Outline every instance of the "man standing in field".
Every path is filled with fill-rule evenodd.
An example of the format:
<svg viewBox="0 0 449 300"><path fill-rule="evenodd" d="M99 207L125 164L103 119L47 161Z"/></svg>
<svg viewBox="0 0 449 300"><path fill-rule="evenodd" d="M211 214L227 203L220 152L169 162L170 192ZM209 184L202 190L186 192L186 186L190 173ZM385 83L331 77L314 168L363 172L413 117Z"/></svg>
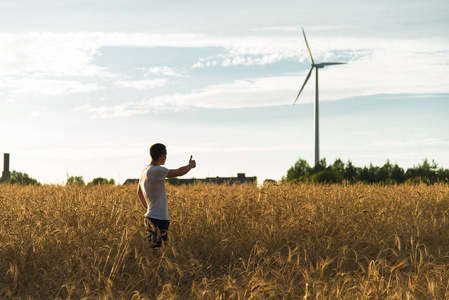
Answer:
<svg viewBox="0 0 449 300"><path fill-rule="evenodd" d="M149 232L149 240L151 248L159 248L162 244L162 240L166 243L168 229L170 222L167 206L167 199L165 185L165 178L182 176L188 173L191 169L196 167L196 162L190 157L188 165L175 169L168 169L163 167L167 157L167 153L165 145L158 143L150 146L150 155L152 159L151 163L143 169L140 178L137 192L142 205L147 210L145 216L145 225Z"/></svg>

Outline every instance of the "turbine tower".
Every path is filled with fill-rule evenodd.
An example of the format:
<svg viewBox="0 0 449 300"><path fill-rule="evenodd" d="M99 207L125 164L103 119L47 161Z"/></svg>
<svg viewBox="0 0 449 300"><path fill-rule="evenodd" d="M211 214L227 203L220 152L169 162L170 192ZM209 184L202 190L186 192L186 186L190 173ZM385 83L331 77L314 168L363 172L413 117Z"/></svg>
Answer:
<svg viewBox="0 0 449 300"><path fill-rule="evenodd" d="M303 27L302 30L307 48L312 62L310 71L309 72L302 87L299 92L294 102L295 105L301 93L310 77L312 72L315 67L316 71L316 75L315 98L315 105L314 107L315 115L315 168L318 164L319 160L319 100L318 69L323 68L326 66L334 65L345 64L340 62L329 62L315 63L312 56L310 48L307 41L305 33Z"/></svg>

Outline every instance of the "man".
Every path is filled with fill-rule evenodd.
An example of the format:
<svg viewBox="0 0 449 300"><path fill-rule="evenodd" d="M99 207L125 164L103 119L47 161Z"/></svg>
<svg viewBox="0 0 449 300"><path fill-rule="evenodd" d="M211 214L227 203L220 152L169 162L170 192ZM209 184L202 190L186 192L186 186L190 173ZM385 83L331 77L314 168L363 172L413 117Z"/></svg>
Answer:
<svg viewBox="0 0 449 300"><path fill-rule="evenodd" d="M170 222L167 206L167 201L165 185L165 177L177 177L187 174L191 169L196 167L196 162L190 157L188 165L175 169L168 169L163 167L167 157L167 153L165 145L158 143L150 147L151 162L142 172L140 178L137 192L142 205L147 210L145 216L145 225L150 233L149 237L150 247L157 248L162 245L162 239L165 243L167 239L167 233Z"/></svg>

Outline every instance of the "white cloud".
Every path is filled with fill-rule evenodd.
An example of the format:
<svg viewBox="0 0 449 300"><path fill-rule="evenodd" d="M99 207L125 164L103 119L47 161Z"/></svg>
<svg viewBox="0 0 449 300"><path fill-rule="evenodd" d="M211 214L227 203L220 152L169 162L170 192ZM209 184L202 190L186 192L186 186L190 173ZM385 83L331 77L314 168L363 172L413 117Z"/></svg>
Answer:
<svg viewBox="0 0 449 300"><path fill-rule="evenodd" d="M44 107L31 113L31 115L33 118L37 118L41 116L43 112L47 111L48 109L48 107Z"/></svg>
<svg viewBox="0 0 449 300"><path fill-rule="evenodd" d="M137 103L127 102L119 105L107 107L108 106L93 107L89 104L88 104L74 108L73 111L78 112L85 113L91 115L95 118L119 118L128 117L134 115L143 115L149 113L149 108L145 108Z"/></svg>
<svg viewBox="0 0 449 300"><path fill-rule="evenodd" d="M27 94L40 94L54 96L77 93L89 93L103 88L102 87L91 83L84 83L68 80L42 79L30 78L20 78L4 77L0 79L0 88L6 96L6 98L13 100L20 95Z"/></svg>
<svg viewBox="0 0 449 300"><path fill-rule="evenodd" d="M186 77L185 75L173 68L166 66L160 66L162 67L146 68L140 68L145 72L145 76L153 75L157 75L177 77Z"/></svg>
<svg viewBox="0 0 449 300"><path fill-rule="evenodd" d="M107 78L117 77L105 68L92 64L93 58L99 54L99 48L106 46L131 47L155 47L159 46L174 47L200 47L206 44L199 34L169 34L165 35L145 34L108 33L94 32L56 33L45 32L36 33L21 34L0 33L0 76L20 76L42 78L71 76ZM159 70L168 72L167 68Z"/></svg>
<svg viewBox="0 0 449 300"><path fill-rule="evenodd" d="M387 51L381 50L344 65L327 67L319 70L320 90L320 101L338 100L353 97L381 94L448 93L449 87L446 83L449 79L446 66L430 63L431 59L436 61L440 59L434 55L429 57L423 56L419 62L419 54L405 54L399 51ZM243 79L193 90L185 94L177 93L155 97L135 103L135 105L147 110L165 111L163 110L178 111L194 107L201 108L233 108L256 107L292 104L304 81L308 70L301 73L278 76L251 78ZM315 74L312 74L297 103L310 103L314 101L315 87ZM415 64L408 63L408 59L400 60L404 56L416 60ZM435 74L430 74L430 80L426 80L429 68L433 68ZM378 66L385 72L379 71ZM104 111L100 116L105 117ZM132 111L125 114L131 115Z"/></svg>
<svg viewBox="0 0 449 300"><path fill-rule="evenodd" d="M258 32L291 32L296 34L302 32L302 27L298 26L268 26L264 27L261 27L253 29L253 31ZM344 26L314 26L312 27L307 27L307 31L325 31L339 29L344 28Z"/></svg>
<svg viewBox="0 0 449 300"><path fill-rule="evenodd" d="M266 65L276 63L282 60L290 60L298 57L298 53L293 53L287 54L276 51L269 53L264 54L260 53L253 54L243 53L242 54L236 53L232 53L232 50L231 53L224 55L218 55L200 59L200 60L191 67L194 69L206 67L214 67L219 66L223 67L236 66L240 65L245 66ZM259 51L261 52L265 50Z"/></svg>
<svg viewBox="0 0 449 300"><path fill-rule="evenodd" d="M73 148L72 147L50 148L46 148L34 149L31 154L26 151L20 150L16 151L16 154L21 155L29 155L32 159L67 160L67 159L76 161L81 160L94 159L115 158L122 156L137 156L142 154L142 149L148 145L127 146L127 145L101 147L101 146L84 145Z"/></svg>
<svg viewBox="0 0 449 300"><path fill-rule="evenodd" d="M378 94L397 94L404 93L408 94L449 93L449 65L449 45L444 40L438 39L406 40L393 40L342 38L323 38L309 35L308 40L315 62L324 62L328 61L347 62L347 65L328 67L320 71L320 100L332 100L358 96L362 96ZM280 62L311 62L302 37L290 37L290 42L280 43L286 36L279 38L266 36L267 40L273 38L272 45L267 46L266 41L257 45L249 42L245 45L239 41L230 47L226 48L227 52L223 54L201 58L193 65L193 69L212 67L216 67L268 65ZM298 83L302 84L306 73L297 77ZM308 86L313 86L314 76L310 80ZM301 101L310 96L302 95ZM243 102L248 102L246 98Z"/></svg>
<svg viewBox="0 0 449 300"><path fill-rule="evenodd" d="M295 77L268 77L266 78L256 78L243 80L239 80L226 84L215 85L200 89L193 90L189 93L185 94L174 94L154 97L141 102L141 105L157 110L165 110L167 109L176 111L193 107L206 108L230 108L253 107L279 105L289 103L293 103L293 94L295 87L293 83Z"/></svg>
<svg viewBox="0 0 449 300"><path fill-rule="evenodd" d="M197 108L238 108L249 107L272 106L287 104L292 104L298 89L297 76L285 76L283 77L277 77L255 78L243 80L238 80L231 83L210 86L205 88L192 90L191 92L184 94L179 93L160 96L110 107L103 106L99 107L86 106L77 108L76 111L86 113L99 118L125 117L137 114L144 114L150 111L178 111L196 107ZM312 98L308 101L302 102L310 102L314 100Z"/></svg>
<svg viewBox="0 0 449 300"><path fill-rule="evenodd" d="M95 34L69 33L64 34L46 33L12 34L1 33L0 36L0 49L2 53L6 53L0 59L0 75L31 74L38 76L103 76L111 75L107 71L102 68L90 64L91 59L97 52L99 45L95 40Z"/></svg>
<svg viewBox="0 0 449 300"><path fill-rule="evenodd" d="M120 87L126 88L130 88L138 90L145 90L152 89L154 88L163 86L167 84L168 80L166 79L155 79L151 80L140 80L130 81L132 80L126 81L115 81L114 84Z"/></svg>
<svg viewBox="0 0 449 300"><path fill-rule="evenodd" d="M31 116L34 118L36 118L40 116L41 114L41 112L40 111L36 111L32 113L31 112Z"/></svg>
<svg viewBox="0 0 449 300"><path fill-rule="evenodd" d="M262 27L254 28L253 31L256 32L294 32L296 33L301 32L301 27L299 26L264 26L266 27Z"/></svg>
<svg viewBox="0 0 449 300"><path fill-rule="evenodd" d="M309 62L309 57L302 36L293 31L291 35L230 36L209 36L198 34L171 34L165 35L113 33L81 33L54 33L0 34L0 75L4 76L0 81L0 92L10 97L23 93L33 92L57 95L68 93L87 93L102 88L94 83L87 84L74 81L73 77L93 78L111 82L119 86L143 90L166 85L166 79L144 80L116 80L116 76L105 69L91 63L101 47L108 46L127 47L221 47L225 53L199 59L192 68L267 65L282 62ZM357 96L378 94L449 93L449 45L443 39L388 40L349 38L323 38L309 33L308 39L315 61L348 61L347 65L330 67L320 70L320 100L333 100ZM184 109L190 107L213 107L222 108L289 104L301 86L307 71L301 73L268 77L243 79L236 74L232 82L196 89L184 94L167 95L149 99L140 106L162 109ZM146 69L147 75L180 77L184 75L174 67L164 66ZM301 97L301 103L313 101L313 76Z"/></svg>
<svg viewBox="0 0 449 300"><path fill-rule="evenodd" d="M198 64L220 65L251 65L275 63L281 60L290 60L309 61L303 37L295 33L285 36L270 35L256 36L209 36L198 34L170 34L164 35L144 34L108 33L82 33L41 33L19 34L0 34L0 48L2 55L0 59L0 74L17 74L25 72L37 74L46 74L74 76L113 76L107 70L91 64L93 57L98 54L98 49L105 46L128 47L221 47L225 50L226 54L199 59ZM352 51L351 55L362 52L366 54L368 50L403 53L403 54L418 53L432 55L437 51L449 50L449 45L442 40L429 39L425 40L389 40L345 38L325 38L309 34L308 39L313 55L318 62L330 59L342 51ZM180 76L181 74L173 68L164 66L155 68L149 68L148 72L155 75ZM447 53L442 53L446 58L444 62L448 63Z"/></svg>

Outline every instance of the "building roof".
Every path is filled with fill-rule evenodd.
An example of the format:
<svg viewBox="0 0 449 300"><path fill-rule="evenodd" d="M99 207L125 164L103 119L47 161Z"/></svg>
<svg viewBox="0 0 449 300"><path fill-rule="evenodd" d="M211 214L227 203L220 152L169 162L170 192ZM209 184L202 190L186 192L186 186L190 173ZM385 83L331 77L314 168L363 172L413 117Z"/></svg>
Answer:
<svg viewBox="0 0 449 300"><path fill-rule="evenodd" d="M191 184L199 182L209 183L226 184L232 184L237 183L244 184L253 183L257 183L257 176L250 177L246 177L245 173L238 173L236 177L219 177L193 178L189 178L187 179L175 177L176 178L168 178L167 181L168 183L176 185ZM127 179L123 184L138 184L139 179Z"/></svg>

